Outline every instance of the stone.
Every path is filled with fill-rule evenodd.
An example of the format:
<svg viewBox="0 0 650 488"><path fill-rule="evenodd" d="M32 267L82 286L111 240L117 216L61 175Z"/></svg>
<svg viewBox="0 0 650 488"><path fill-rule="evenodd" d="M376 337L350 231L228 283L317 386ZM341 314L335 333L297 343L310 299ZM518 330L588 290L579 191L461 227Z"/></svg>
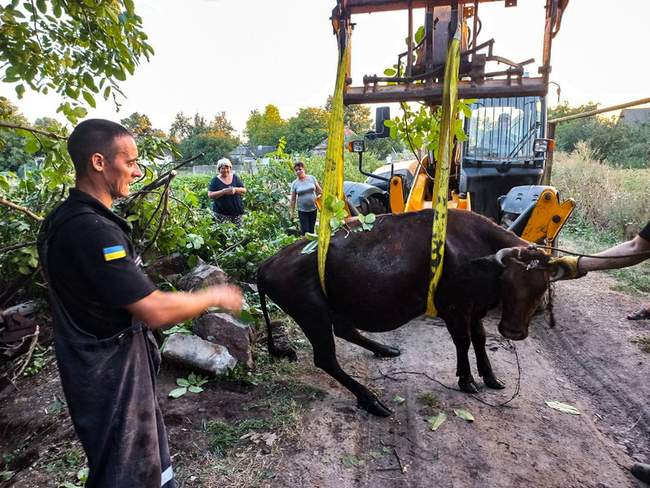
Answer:
<svg viewBox="0 0 650 488"><path fill-rule="evenodd" d="M170 335L165 343L162 354L165 358L183 365L192 370L197 370L214 375L221 375L226 373L236 365L237 361L229 352L225 347L202 339L195 335L177 334Z"/></svg>
<svg viewBox="0 0 650 488"><path fill-rule="evenodd" d="M162 257L149 264L144 270L152 279L156 279L160 277L173 281L170 277L175 276L179 276L188 271L187 259L180 253L176 252Z"/></svg>
<svg viewBox="0 0 650 488"><path fill-rule="evenodd" d="M181 277L177 282L178 288L187 291L192 291L207 287L226 283L228 281L228 277L222 269L217 266L206 263L202 261L188 273Z"/></svg>
<svg viewBox="0 0 650 488"><path fill-rule="evenodd" d="M249 368L253 368L253 361L251 345L252 339L252 331L248 325L243 324L228 314L222 313L206 313L196 318L193 322L193 332L200 337L208 341L225 346L232 356L236 358L238 362L244 364Z"/></svg>

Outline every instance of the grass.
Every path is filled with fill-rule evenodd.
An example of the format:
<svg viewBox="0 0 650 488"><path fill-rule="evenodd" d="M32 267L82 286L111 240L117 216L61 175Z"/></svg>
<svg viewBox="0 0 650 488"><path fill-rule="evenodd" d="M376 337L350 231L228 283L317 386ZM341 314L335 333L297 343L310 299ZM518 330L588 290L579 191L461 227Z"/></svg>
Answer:
<svg viewBox="0 0 650 488"><path fill-rule="evenodd" d="M646 224L650 215L650 169L620 169L597 162L592 158L587 145L579 145L578 149L570 155L559 153L554 164L552 182L558 189L563 198L570 197L576 199L576 209L562 232L560 239L560 247L567 247L587 254L597 252L634 237L642 226ZM636 266L617 270L606 271L618 280L615 290L638 295L650 292L650 259Z"/></svg>

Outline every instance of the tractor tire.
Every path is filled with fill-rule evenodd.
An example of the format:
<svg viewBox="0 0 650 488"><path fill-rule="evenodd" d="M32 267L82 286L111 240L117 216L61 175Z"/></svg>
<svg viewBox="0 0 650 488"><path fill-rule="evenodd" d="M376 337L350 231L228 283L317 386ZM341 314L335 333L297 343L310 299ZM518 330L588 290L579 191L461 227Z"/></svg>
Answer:
<svg viewBox="0 0 650 488"><path fill-rule="evenodd" d="M378 215L381 214L389 213L389 210L383 200L376 196L372 195L367 198L363 197L359 206L359 211L364 215L371 213Z"/></svg>

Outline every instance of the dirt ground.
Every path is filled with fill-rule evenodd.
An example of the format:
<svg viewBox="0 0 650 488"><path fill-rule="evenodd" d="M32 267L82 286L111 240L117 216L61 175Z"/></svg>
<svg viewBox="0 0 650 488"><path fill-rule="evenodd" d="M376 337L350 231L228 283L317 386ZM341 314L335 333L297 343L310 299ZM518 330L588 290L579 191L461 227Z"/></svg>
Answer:
<svg viewBox="0 0 650 488"><path fill-rule="evenodd" d="M624 316L647 299L610 291L615 282L609 275L594 273L580 280L557 284L554 305L556 328L549 328L546 314L535 316L528 339L512 344L497 334L498 311L486 318L489 353L495 372L508 385L504 391L483 390L475 397L459 392L456 388L454 347L446 330L438 320L421 318L394 332L376 336L383 342L401 347L402 356L392 359L375 359L369 352L339 341L338 354L343 368L380 394L396 413L388 419L375 418L356 408L352 394L312 366L309 348L301 349L298 365L279 364L268 368L263 375L210 382L202 394L171 401L166 395L181 373L167 366L160 377L160 397L169 431L177 479L181 486L366 487L500 487L523 486L556 487L607 487L644 486L628 473L633 461L650 462L650 353L642 351L644 338L650 338L650 321L628 322ZM73 482L84 461L66 413L54 364L19 386L19 390L0 392L0 448L5 470L15 472L3 487L61 486L64 481ZM241 427L234 432L232 452L215 456L215 420ZM574 406L581 413L575 416L548 407L546 401L558 401ZM447 419L433 432L427 418L446 413ZM457 408L471 412L475 420L471 423L455 415ZM489 406L509 401L519 384L518 394L504 407Z"/></svg>

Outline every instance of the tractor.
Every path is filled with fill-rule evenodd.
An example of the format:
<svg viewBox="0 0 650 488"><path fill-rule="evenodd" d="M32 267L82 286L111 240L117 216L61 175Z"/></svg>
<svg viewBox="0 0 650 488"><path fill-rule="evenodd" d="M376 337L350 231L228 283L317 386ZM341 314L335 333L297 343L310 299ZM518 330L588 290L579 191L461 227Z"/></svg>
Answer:
<svg viewBox="0 0 650 488"><path fill-rule="evenodd" d="M332 13L332 21L347 28L350 37L354 26L351 17L376 12L408 10L407 51L398 54L393 76L365 75L362 86L353 86L349 75L344 97L344 104L395 103L421 102L433 108L440 104L447 46L458 25L461 30L461 56L458 89L458 99L471 100L471 116L464 117L463 124L466 140L456 143L450 177L449 206L474 211L499 222L530 242L549 244L554 241L576 204L571 198L562 202L555 187L540 184L544 175L547 150L553 149L554 141L546 137L546 97L548 93L552 39L557 35L568 0L545 0L543 58L535 76L529 75L534 59L517 62L496 54L494 38L479 43L478 36L483 29L478 9L496 0L339 0ZM348 204L362 213L398 213L431 207L434 168L436 163L431 152L420 158L383 166L369 174L362 168L366 141L362 139L349 142L349 150L358 154L360 171L367 176L365 183L344 182L344 191ZM378 107L376 115L376 127L365 138L387 137L390 133L384 122L390 119L389 107ZM424 12L424 24L416 37L413 16L416 11ZM507 8L517 8L517 0L501 0Z"/></svg>

